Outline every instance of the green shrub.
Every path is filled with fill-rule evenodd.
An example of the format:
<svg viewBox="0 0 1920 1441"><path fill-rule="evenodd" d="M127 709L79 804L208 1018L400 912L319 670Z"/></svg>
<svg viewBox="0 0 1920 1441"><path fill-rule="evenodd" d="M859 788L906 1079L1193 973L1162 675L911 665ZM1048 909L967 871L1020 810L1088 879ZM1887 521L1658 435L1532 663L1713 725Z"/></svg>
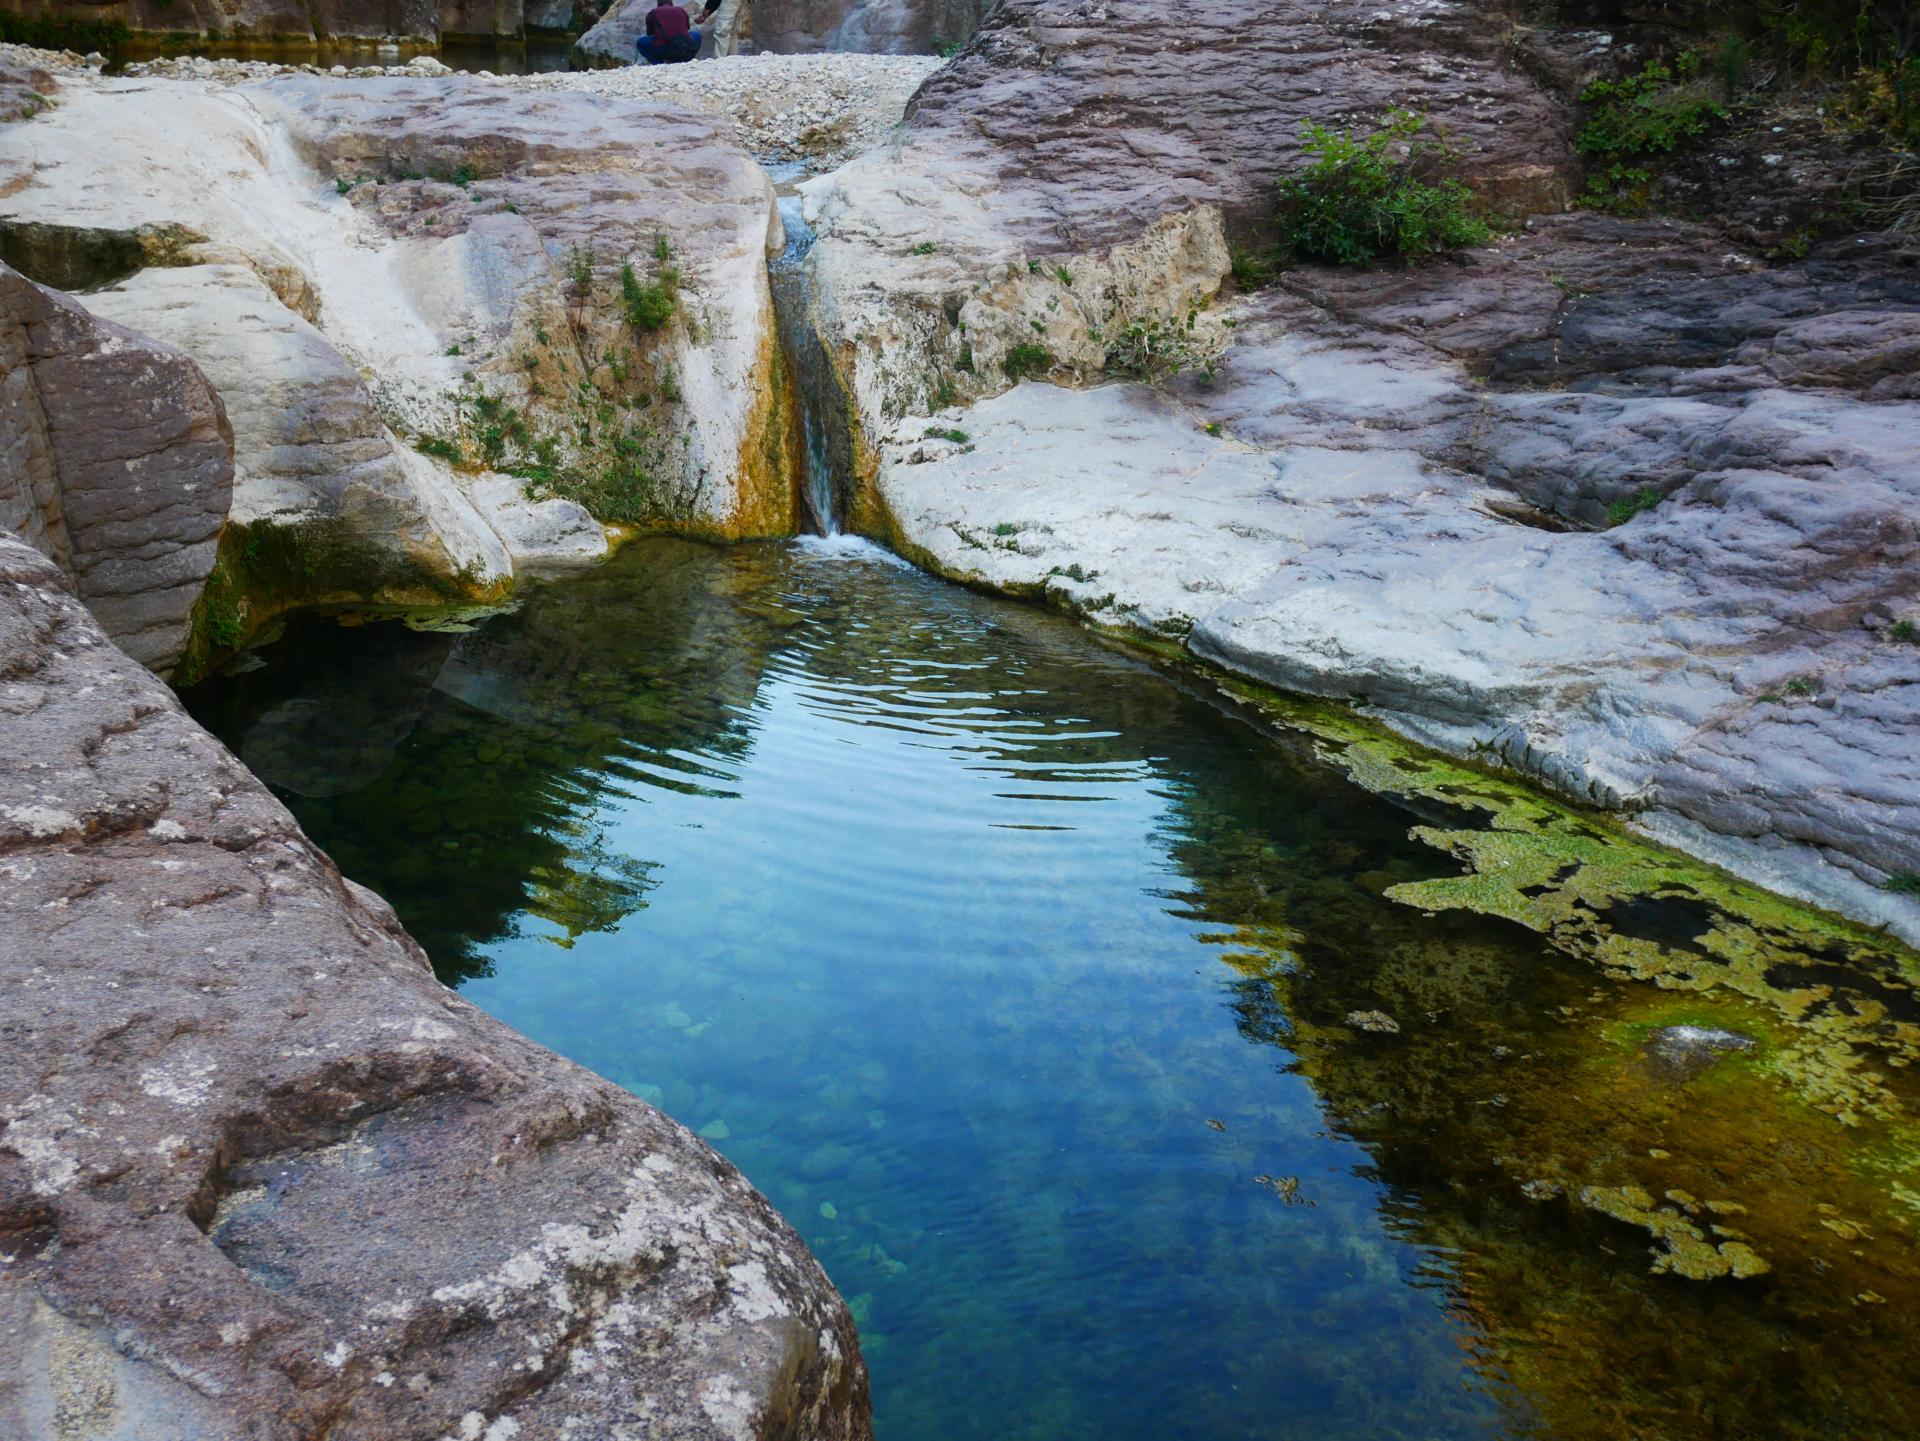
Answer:
<svg viewBox="0 0 1920 1441"><path fill-rule="evenodd" d="M1183 322L1172 320L1132 320L1109 343L1104 362L1107 372L1151 384L1158 383L1188 369L1199 368L1205 377L1212 378L1213 362L1193 336L1198 312L1190 309Z"/></svg>
<svg viewBox="0 0 1920 1441"><path fill-rule="evenodd" d="M1276 272L1275 256L1268 250L1255 250L1237 244L1230 246L1230 275L1236 287L1242 290L1254 290L1270 283Z"/></svg>
<svg viewBox="0 0 1920 1441"><path fill-rule="evenodd" d="M1660 492L1652 487L1647 487L1631 497L1613 502L1608 508L1609 519L1613 525L1623 524L1638 515L1655 509L1663 498Z"/></svg>
<svg viewBox="0 0 1920 1441"><path fill-rule="evenodd" d="M1906 872L1898 872L1890 874L1882 884L1882 889L1895 894L1912 895L1920 895L1920 875Z"/></svg>
<svg viewBox="0 0 1920 1441"><path fill-rule="evenodd" d="M1365 264L1383 256L1418 258L1487 242L1492 230L1473 213L1471 192L1456 178L1421 179L1452 166L1453 155L1442 143L1420 139L1426 120L1404 109L1383 116L1372 133L1361 138L1313 124L1305 126L1303 148L1311 163L1277 182L1276 218L1281 253L1295 257L1327 260L1341 264Z"/></svg>
<svg viewBox="0 0 1920 1441"><path fill-rule="evenodd" d="M1056 363L1056 358L1047 347L1032 342L1022 342L1011 347L1002 361L1002 369L1007 378L1016 382L1029 376L1043 375L1052 370Z"/></svg>
<svg viewBox="0 0 1920 1441"><path fill-rule="evenodd" d="M567 266L567 272L570 285L575 295L582 298L586 297L591 291L597 257L592 246L576 244L570 248Z"/></svg>
<svg viewBox="0 0 1920 1441"><path fill-rule="evenodd" d="M1732 35L1725 38L1714 53L1713 66L1723 99L1730 103L1737 101L1750 87L1753 61L1753 46L1745 36Z"/></svg>
<svg viewBox="0 0 1920 1441"><path fill-rule="evenodd" d="M126 25L116 20L83 20L59 18L43 13L35 17L0 13L0 41L52 50L70 49L80 53L99 51L113 58L119 46L133 38Z"/></svg>
<svg viewBox="0 0 1920 1441"><path fill-rule="evenodd" d="M637 329L658 330L668 323L677 307L679 272L671 266L662 266L653 282L644 283L639 280L630 262L622 265L620 280L624 313L630 325Z"/></svg>
<svg viewBox="0 0 1920 1441"><path fill-rule="evenodd" d="M1589 176L1582 202L1590 206L1630 213L1645 209L1650 172L1638 162L1654 155L1670 154L1728 113L1700 75L1701 60L1692 52L1681 52L1671 65L1651 60L1639 72L1616 81L1594 81L1581 92L1581 101L1592 108L1576 139L1576 149L1595 158L1598 166Z"/></svg>
<svg viewBox="0 0 1920 1441"><path fill-rule="evenodd" d="M1911 619L1903 618L1893 622L1886 628L1885 635L1894 642L1906 644L1920 644L1920 627Z"/></svg>

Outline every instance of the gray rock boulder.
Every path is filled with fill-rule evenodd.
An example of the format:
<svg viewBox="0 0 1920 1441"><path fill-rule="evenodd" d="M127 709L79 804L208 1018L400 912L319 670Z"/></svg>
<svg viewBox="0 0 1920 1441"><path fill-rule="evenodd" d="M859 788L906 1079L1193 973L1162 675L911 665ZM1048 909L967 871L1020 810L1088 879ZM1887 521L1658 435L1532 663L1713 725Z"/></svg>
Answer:
<svg viewBox="0 0 1920 1441"><path fill-rule="evenodd" d="M861 1441L870 1436L866 1379L851 1318L802 1244L739 1174L695 1137L636 1098L531 1044L441 987L382 901L341 877L261 785L184 714L164 685L112 648L42 555L0 538L0 701L9 737L0 772L0 1395L0 1435L21 1441L368 1441L645 1436Z"/></svg>
<svg viewBox="0 0 1920 1441"><path fill-rule="evenodd" d="M0 265L0 529L15 531L56 562L112 638L135 658L165 674L186 647L193 612L211 570L233 492L233 436L220 398L201 370L182 352L89 314L81 305Z"/></svg>

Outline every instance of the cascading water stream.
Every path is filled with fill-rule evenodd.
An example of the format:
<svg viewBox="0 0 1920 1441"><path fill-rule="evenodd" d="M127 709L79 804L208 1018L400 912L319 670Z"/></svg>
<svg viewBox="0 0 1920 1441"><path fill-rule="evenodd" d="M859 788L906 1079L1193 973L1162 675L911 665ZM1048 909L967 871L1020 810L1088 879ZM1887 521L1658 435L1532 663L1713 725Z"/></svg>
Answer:
<svg viewBox="0 0 1920 1441"><path fill-rule="evenodd" d="M784 251L770 264L770 281L778 333L789 368L801 426L802 491L815 532L831 536L839 531L839 488L835 482L834 446L831 424L837 387L823 348L809 321L810 285L805 261L815 238L803 215L799 196L782 196L778 202L787 240Z"/></svg>

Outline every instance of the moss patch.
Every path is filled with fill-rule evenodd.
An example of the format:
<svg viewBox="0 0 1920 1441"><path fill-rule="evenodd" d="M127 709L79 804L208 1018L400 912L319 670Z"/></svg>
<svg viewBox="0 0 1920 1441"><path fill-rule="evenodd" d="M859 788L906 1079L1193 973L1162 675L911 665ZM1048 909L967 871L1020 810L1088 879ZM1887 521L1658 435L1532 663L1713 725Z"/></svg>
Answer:
<svg viewBox="0 0 1920 1441"><path fill-rule="evenodd" d="M295 609L373 604L412 610L430 610L500 598L510 583L484 584L474 577L439 575L397 551L369 544L333 521L311 520L288 526L259 522L230 522L223 531L214 565L192 618L187 646L172 675L176 687L189 687L250 641L273 620Z"/></svg>

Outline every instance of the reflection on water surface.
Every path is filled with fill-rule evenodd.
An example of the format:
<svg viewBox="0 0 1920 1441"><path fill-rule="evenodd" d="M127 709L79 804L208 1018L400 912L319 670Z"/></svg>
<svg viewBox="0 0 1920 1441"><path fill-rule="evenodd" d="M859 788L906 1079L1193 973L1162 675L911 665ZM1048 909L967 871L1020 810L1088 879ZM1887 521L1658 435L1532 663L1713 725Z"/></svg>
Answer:
<svg viewBox="0 0 1920 1441"><path fill-rule="evenodd" d="M1043 1438L1863 1437L1908 1435L1915 1410L1911 1169L1905 981L1822 973L1783 1010L1730 992L1612 978L1509 922L1395 903L1384 891L1459 869L1407 831L1420 818L1362 790L1056 618L955 590L850 542L720 550L659 540L460 635L307 622L265 654L265 667L206 687L190 699L353 876L386 894L453 984L514 1025L664 1107L735 1160L806 1236L859 1316L883 1441ZM1820 1063L1873 1101L1843 1120L1794 1094ZM1620 917L1681 955L1697 922L1681 903ZM1822 1007L1867 1023L1881 1049L1870 1063L1821 1039Z"/></svg>

